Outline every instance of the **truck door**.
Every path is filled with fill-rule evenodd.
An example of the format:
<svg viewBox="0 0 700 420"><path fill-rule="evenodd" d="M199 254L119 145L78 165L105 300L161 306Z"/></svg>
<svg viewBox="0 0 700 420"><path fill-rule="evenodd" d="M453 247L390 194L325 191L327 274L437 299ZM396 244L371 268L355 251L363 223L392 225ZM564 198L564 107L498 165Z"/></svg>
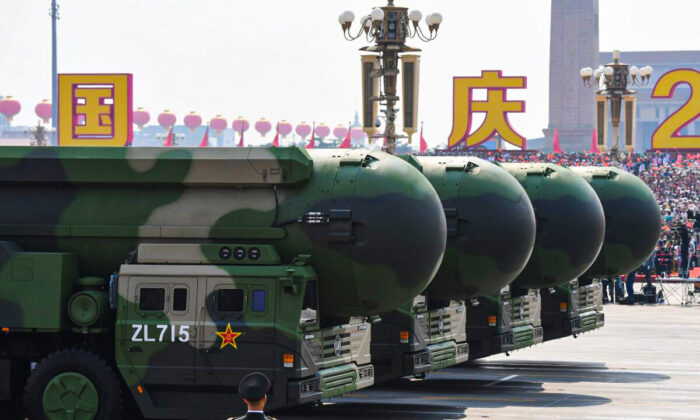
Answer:
<svg viewBox="0 0 700 420"><path fill-rule="evenodd" d="M131 304L127 312L131 330L126 342L121 344L126 346L127 357L146 388L161 385L175 386L180 385L191 385L195 378L195 347L197 303L197 278L132 277L128 278L128 297Z"/></svg>
<svg viewBox="0 0 700 420"><path fill-rule="evenodd" d="M198 360L197 384L203 384L225 386L237 386L241 379L250 372L263 372L272 382L274 378L275 318L275 279L210 277L206 281L205 313L201 316L201 333L200 344L202 351Z"/></svg>

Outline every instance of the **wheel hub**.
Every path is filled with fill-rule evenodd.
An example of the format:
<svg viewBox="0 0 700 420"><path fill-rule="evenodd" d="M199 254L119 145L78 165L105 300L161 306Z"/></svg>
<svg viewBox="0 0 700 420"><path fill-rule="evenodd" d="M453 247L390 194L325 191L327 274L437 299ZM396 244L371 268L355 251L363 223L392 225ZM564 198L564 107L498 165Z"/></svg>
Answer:
<svg viewBox="0 0 700 420"><path fill-rule="evenodd" d="M99 395L92 381L82 374L74 372L68 372L57 375L47 385L44 392L42 401L44 412L49 420L92 420L97 415L99 408Z"/></svg>

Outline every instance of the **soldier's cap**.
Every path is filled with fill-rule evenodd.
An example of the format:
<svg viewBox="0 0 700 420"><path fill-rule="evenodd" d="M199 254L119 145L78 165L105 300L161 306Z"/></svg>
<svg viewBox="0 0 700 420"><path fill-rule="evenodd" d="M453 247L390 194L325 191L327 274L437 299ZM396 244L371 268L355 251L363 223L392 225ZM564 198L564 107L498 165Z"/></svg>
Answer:
<svg viewBox="0 0 700 420"><path fill-rule="evenodd" d="M270 381L264 374L255 372L244 377L239 384L238 392L241 397L249 401L255 401L260 400L268 393L270 386Z"/></svg>

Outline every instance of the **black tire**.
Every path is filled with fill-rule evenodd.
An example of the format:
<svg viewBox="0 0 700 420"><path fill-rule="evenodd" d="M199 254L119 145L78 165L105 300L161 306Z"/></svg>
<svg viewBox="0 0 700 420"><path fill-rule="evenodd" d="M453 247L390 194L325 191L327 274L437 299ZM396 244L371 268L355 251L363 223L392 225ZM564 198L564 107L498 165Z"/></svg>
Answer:
<svg viewBox="0 0 700 420"><path fill-rule="evenodd" d="M72 372L81 374L90 380L97 391L99 398L99 408L94 420L118 420L122 418L122 390L121 385L112 368L100 357L88 351L79 349L71 349L53 353L42 360L31 374L25 387L24 402L25 411L29 420L47 420L43 407L43 397L46 387L52 379L63 373Z"/></svg>

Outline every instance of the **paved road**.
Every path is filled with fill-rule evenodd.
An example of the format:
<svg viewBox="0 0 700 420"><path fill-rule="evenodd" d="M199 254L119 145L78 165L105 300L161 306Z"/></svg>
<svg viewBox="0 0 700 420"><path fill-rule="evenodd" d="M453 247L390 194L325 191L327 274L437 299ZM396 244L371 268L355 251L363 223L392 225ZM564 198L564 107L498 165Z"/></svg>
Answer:
<svg viewBox="0 0 700 420"><path fill-rule="evenodd" d="M327 402L321 407L300 409L272 414L281 420L320 419L460 419L464 418L513 419L700 419L700 307L606 305L606 326L602 329L579 337L562 339L517 352L508 357L504 355L494 356L472 364L456 367L429 375L425 380L403 380L364 390ZM16 418L6 407L0 407L0 420Z"/></svg>
<svg viewBox="0 0 700 420"><path fill-rule="evenodd" d="M321 407L277 413L279 420L314 419L450 419L473 418L562 419L700 419L700 307L606 305L606 326L602 329L579 337L562 339L517 352L508 357L500 354L469 365L456 367L429 375L424 381L404 380L361 391L326 403Z"/></svg>

